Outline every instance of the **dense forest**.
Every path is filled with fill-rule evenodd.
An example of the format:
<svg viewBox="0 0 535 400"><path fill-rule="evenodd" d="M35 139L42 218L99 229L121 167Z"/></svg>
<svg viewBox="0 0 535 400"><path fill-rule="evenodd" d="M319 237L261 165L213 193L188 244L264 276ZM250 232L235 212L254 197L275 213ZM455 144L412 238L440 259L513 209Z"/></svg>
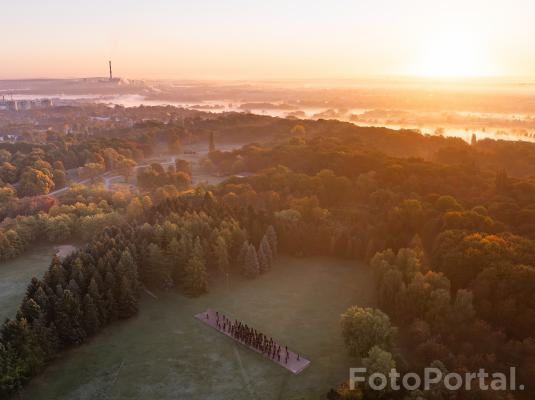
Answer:
<svg viewBox="0 0 535 400"><path fill-rule="evenodd" d="M134 128L135 135L116 130L106 138L77 138L67 153L44 150L41 146L18 144L19 148L4 149L2 170L23 188L28 187L25 174L48 170L51 187L56 184L54 171L100 164L104 170L148 156L158 141L177 150L187 136L203 141L215 136L217 143L243 141L249 144L231 152L211 150L201 166L209 173L232 176L215 187L190 189L191 169L180 160L170 172L155 164L138 175L141 193L124 195L93 187L73 186L58 201L46 197L26 197L31 193L19 188L2 205L4 221L0 227L0 257L4 259L18 255L43 232L51 239L77 229L88 244L63 260L54 258L43 279L32 279L16 317L3 323L0 340L0 393L5 396L17 390L63 350L83 342L110 322L136 314L141 290L176 289L195 297L210 289L210 280L219 274L238 273L252 279L268 271L278 252L299 256L325 255L367 262L376 276L378 309L353 307L341 316L342 329L349 352L377 370L418 370L433 364L445 371L504 370L517 365L520 380L527 384L535 381L535 239L535 145L521 142L480 141L469 144L457 139L421 135L417 132L358 127L335 121L304 121L235 114L208 119L196 118L183 124L144 123ZM340 376L341 386L328 392L328 399L358 399L379 398L365 386L350 392ZM445 399L452 395L439 390L423 393L382 393L392 399ZM456 399L513 399L503 392L458 393Z"/></svg>

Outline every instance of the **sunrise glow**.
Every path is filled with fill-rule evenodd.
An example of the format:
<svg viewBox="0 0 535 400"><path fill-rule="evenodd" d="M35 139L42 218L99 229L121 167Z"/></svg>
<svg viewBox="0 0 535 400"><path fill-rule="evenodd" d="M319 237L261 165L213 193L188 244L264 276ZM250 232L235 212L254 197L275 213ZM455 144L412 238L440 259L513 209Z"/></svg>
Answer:
<svg viewBox="0 0 535 400"><path fill-rule="evenodd" d="M522 49L535 48L535 36L530 31L535 8L533 2L524 0L470 1L454 0L447 2L408 0L404 2L383 1L314 1L298 0L290 3L280 0L252 7L243 0L193 2L176 2L167 0L130 2L123 0L108 2L97 0L81 4L57 0L44 2L31 0L2 6L0 23L4 31L18 33L1 44L3 62L0 66L0 79L47 77L60 78L70 77L99 76L106 73L106 60L113 59L120 76L147 79L277 79L355 78L374 76L464 77L494 76L525 77L535 72L535 55ZM20 19L23 14L23 30Z"/></svg>
<svg viewBox="0 0 535 400"><path fill-rule="evenodd" d="M425 45L421 55L414 57L415 64L412 73L417 76L453 78L480 77L496 75L496 66L490 61L485 48L486 44L478 41L471 37L470 32L452 31L444 31L435 36L431 36Z"/></svg>

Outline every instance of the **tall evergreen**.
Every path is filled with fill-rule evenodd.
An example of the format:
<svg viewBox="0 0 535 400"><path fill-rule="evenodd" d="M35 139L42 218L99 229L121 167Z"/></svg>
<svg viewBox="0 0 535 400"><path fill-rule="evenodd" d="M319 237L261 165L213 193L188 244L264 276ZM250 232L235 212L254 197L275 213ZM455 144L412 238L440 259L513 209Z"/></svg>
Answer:
<svg viewBox="0 0 535 400"><path fill-rule="evenodd" d="M244 262L242 266L242 274L248 278L253 278L259 275L260 271L260 268L257 253L253 244L249 244L245 256Z"/></svg>
<svg viewBox="0 0 535 400"><path fill-rule="evenodd" d="M249 250L249 243L248 241L244 241L241 246L241 248L237 257L237 263L239 267L243 270L245 262L246 262L247 254Z"/></svg>
<svg viewBox="0 0 535 400"><path fill-rule="evenodd" d="M39 318L41 311L40 306L36 303L34 299L26 297L23 301L19 311L20 316L26 319L30 323L35 319Z"/></svg>
<svg viewBox="0 0 535 400"><path fill-rule="evenodd" d="M179 284L182 280L183 274L183 270L185 262L182 262L182 250L181 245L177 239L173 238L169 243L166 253L168 258L168 263L171 269L171 276L173 280L175 286Z"/></svg>
<svg viewBox="0 0 535 400"><path fill-rule="evenodd" d="M107 322L111 322L117 319L118 315L118 311L117 302L112 289L108 289L104 296L103 302L104 302L105 311L107 315Z"/></svg>
<svg viewBox="0 0 535 400"><path fill-rule="evenodd" d="M271 269L273 257L271 249L268 240L266 236L264 236L260 243L258 254L258 256L260 271L262 273L266 272Z"/></svg>
<svg viewBox="0 0 535 400"><path fill-rule="evenodd" d="M58 285L64 286L66 282L66 275L63 267L59 258L57 255L54 255L50 266L48 270L45 274L45 282L51 287L55 287Z"/></svg>
<svg viewBox="0 0 535 400"><path fill-rule="evenodd" d="M119 276L126 277L131 287L133 294L137 294L139 284L139 280L138 275L137 266L131 253L129 249L125 249L121 254L117 268L117 273Z"/></svg>
<svg viewBox="0 0 535 400"><path fill-rule="evenodd" d="M173 283L170 272L170 269L167 258L161 248L156 243L151 243L148 247L148 254L145 261L145 267L144 280L150 285L166 289L172 287Z"/></svg>
<svg viewBox="0 0 535 400"><path fill-rule="evenodd" d="M89 293L85 295L83 302L83 325L86 332L90 336L98 332L100 328L101 324L98 307Z"/></svg>
<svg viewBox="0 0 535 400"><path fill-rule="evenodd" d="M62 298L58 298L56 306L56 319L55 321L60 339L64 344L81 344L87 335L82 326L82 312L80 303L77 297L69 290L64 290Z"/></svg>
<svg viewBox="0 0 535 400"><path fill-rule="evenodd" d="M278 240L276 232L273 226L271 224L267 229L265 235L266 236L270 246L272 253L272 258L276 258L278 254Z"/></svg>
<svg viewBox="0 0 535 400"><path fill-rule="evenodd" d="M119 292L117 300L118 312L118 318L127 318L136 314L138 310L138 302L137 297L132 286L132 284L126 276L120 277Z"/></svg>
<svg viewBox="0 0 535 400"><path fill-rule="evenodd" d="M223 236L218 235L215 240L213 244L213 256L215 260L215 264L220 271L224 273L228 273L229 264L230 264L229 260L228 247L226 242Z"/></svg>
<svg viewBox="0 0 535 400"><path fill-rule="evenodd" d="M184 275L183 287L186 293L195 296L199 295L207 291L207 276L204 253L200 242L200 238L196 237L194 244L192 253L189 260L185 266Z"/></svg>

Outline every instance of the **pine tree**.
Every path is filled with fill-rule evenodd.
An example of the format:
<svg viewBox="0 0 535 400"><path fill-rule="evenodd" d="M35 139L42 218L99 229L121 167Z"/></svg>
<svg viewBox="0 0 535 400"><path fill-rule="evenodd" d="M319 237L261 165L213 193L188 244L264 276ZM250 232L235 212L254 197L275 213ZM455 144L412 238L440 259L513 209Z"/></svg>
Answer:
<svg viewBox="0 0 535 400"><path fill-rule="evenodd" d="M215 240L213 247L213 256L215 260L215 264L220 271L224 273L228 273L229 264L229 260L228 247L226 242L224 238L220 235L218 235Z"/></svg>
<svg viewBox="0 0 535 400"><path fill-rule="evenodd" d="M272 254L273 259L277 257L278 253L278 240L276 232L273 226L271 224L267 229L265 235L266 236L270 246Z"/></svg>
<svg viewBox="0 0 535 400"><path fill-rule="evenodd" d="M107 289L109 290L105 293L103 301L104 301L107 317L107 322L111 322L117 319L118 313L117 301L116 300L113 293L112 289Z"/></svg>
<svg viewBox="0 0 535 400"><path fill-rule="evenodd" d="M47 324L45 316L42 313L39 318L33 321L32 325L32 329L39 346L42 350L46 360L52 359L58 351L60 344L58 334L54 323Z"/></svg>
<svg viewBox="0 0 535 400"><path fill-rule="evenodd" d="M134 293L130 283L126 276L122 276L119 287L119 295L117 300L118 312L118 318L127 318L131 316L136 314L138 310L138 304L137 299Z"/></svg>
<svg viewBox="0 0 535 400"><path fill-rule="evenodd" d="M66 275L63 267L59 258L55 255L54 255L50 266L44 277L45 282L51 287L55 287L60 284L62 287L66 284Z"/></svg>
<svg viewBox="0 0 535 400"><path fill-rule="evenodd" d="M39 305L31 298L26 297L23 301L19 311L19 313L23 319L24 317L30 324L35 319L39 318L40 312L41 314L41 309Z"/></svg>
<svg viewBox="0 0 535 400"><path fill-rule="evenodd" d="M85 295L83 303L83 325L85 330L89 336L94 334L99 331L101 324L98 307L97 306L89 293Z"/></svg>
<svg viewBox="0 0 535 400"><path fill-rule="evenodd" d="M120 276L126 277L130 284L134 295L139 291L139 280L138 275L137 266L131 253L127 248L121 254L119 262L117 266L117 275Z"/></svg>
<svg viewBox="0 0 535 400"><path fill-rule="evenodd" d="M106 304L102 297L99 287L97 283L96 275L98 274L98 270L91 279L88 288L87 293L91 298L97 308L99 315L99 320L102 325L107 321L108 317L108 313Z"/></svg>
<svg viewBox="0 0 535 400"><path fill-rule="evenodd" d="M245 230L239 227L238 223L232 220L232 224L230 244L230 250L229 255L231 259L237 261L244 242L246 242L247 236Z"/></svg>
<svg viewBox="0 0 535 400"><path fill-rule="evenodd" d="M43 311L47 310L49 306L48 297L43 287L39 287L33 296L33 298L35 301Z"/></svg>
<svg viewBox="0 0 535 400"><path fill-rule="evenodd" d="M148 247L148 256L146 264L147 270L145 274L145 281L154 286L166 289L172 287L173 283L169 269L168 261L161 248L156 243L151 243Z"/></svg>
<svg viewBox="0 0 535 400"><path fill-rule="evenodd" d="M115 292L116 288L116 279L114 275L111 271L107 271L105 275L104 284L105 291L110 290L112 290L112 292Z"/></svg>
<svg viewBox="0 0 535 400"><path fill-rule="evenodd" d="M176 238L173 238L168 245L166 253L168 258L168 264L170 265L172 278L175 285L179 285L182 280L183 274L183 267L185 263L182 262L182 246Z"/></svg>
<svg viewBox="0 0 535 400"><path fill-rule="evenodd" d="M189 259L191 252L193 248L193 239L191 235L188 231L184 230L181 234L179 242L180 250L178 262L182 265L182 270Z"/></svg>
<svg viewBox="0 0 535 400"><path fill-rule="evenodd" d="M266 236L264 236L260 243L258 255L259 264L260 268L260 272L263 273L271 269L272 261L272 252L268 240Z"/></svg>
<svg viewBox="0 0 535 400"><path fill-rule="evenodd" d="M200 238L198 236L195 240L193 250L189 260L185 267L184 274L184 279L183 286L186 293L194 296L199 295L207 291L207 276L204 256L203 249L200 242Z"/></svg>
<svg viewBox="0 0 535 400"><path fill-rule="evenodd" d="M239 253L237 257L237 264L243 271L246 260L248 251L249 251L249 243L248 241L244 241L241 246L240 252Z"/></svg>
<svg viewBox="0 0 535 400"><path fill-rule="evenodd" d="M0 355L7 358L7 373L1 370L0 381L0 394L2 392L3 387L7 385L13 389L19 389L28 378L41 368L45 360L45 355L39 344L37 338L26 320L23 318L15 320L7 320L2 327L1 334L2 342L8 344L5 349L5 354L0 348Z"/></svg>
<svg viewBox="0 0 535 400"><path fill-rule="evenodd" d="M73 295L75 295L80 301L80 296L81 292L79 287L77 283L74 279L71 279L68 284L67 289L70 290Z"/></svg>
<svg viewBox="0 0 535 400"><path fill-rule="evenodd" d="M248 247L244 262L242 269L243 275L248 278L253 278L259 275L260 269L256 249L251 243Z"/></svg>
<svg viewBox="0 0 535 400"><path fill-rule="evenodd" d="M85 340L86 334L82 326L82 312L80 304L76 296L69 290L64 290L62 299L59 299L56 306L56 321L55 321L61 342L68 345L71 344L80 344Z"/></svg>
<svg viewBox="0 0 535 400"><path fill-rule="evenodd" d="M70 275L76 282L79 288L85 288L86 283L85 276L84 271L83 273L84 267L82 260L79 257L74 260L71 271L71 275Z"/></svg>
<svg viewBox="0 0 535 400"><path fill-rule="evenodd" d="M33 298L35 294L40 287L40 282L36 277L32 277L32 278L29 285L27 286L26 293L26 297L31 298Z"/></svg>

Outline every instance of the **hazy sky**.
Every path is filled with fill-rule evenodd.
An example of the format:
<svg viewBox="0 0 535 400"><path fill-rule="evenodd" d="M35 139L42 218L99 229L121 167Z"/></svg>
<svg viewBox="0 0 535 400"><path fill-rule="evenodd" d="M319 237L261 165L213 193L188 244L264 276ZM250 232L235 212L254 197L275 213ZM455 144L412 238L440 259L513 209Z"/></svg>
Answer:
<svg viewBox="0 0 535 400"><path fill-rule="evenodd" d="M113 60L115 75L134 78L350 78L373 75L391 75L472 76L476 75L535 76L535 0L332 0L328 1L274 0L259 2L252 0L141 1L87 0L0 0L0 24L3 34L0 43L0 78L104 76L107 72L107 59Z"/></svg>

